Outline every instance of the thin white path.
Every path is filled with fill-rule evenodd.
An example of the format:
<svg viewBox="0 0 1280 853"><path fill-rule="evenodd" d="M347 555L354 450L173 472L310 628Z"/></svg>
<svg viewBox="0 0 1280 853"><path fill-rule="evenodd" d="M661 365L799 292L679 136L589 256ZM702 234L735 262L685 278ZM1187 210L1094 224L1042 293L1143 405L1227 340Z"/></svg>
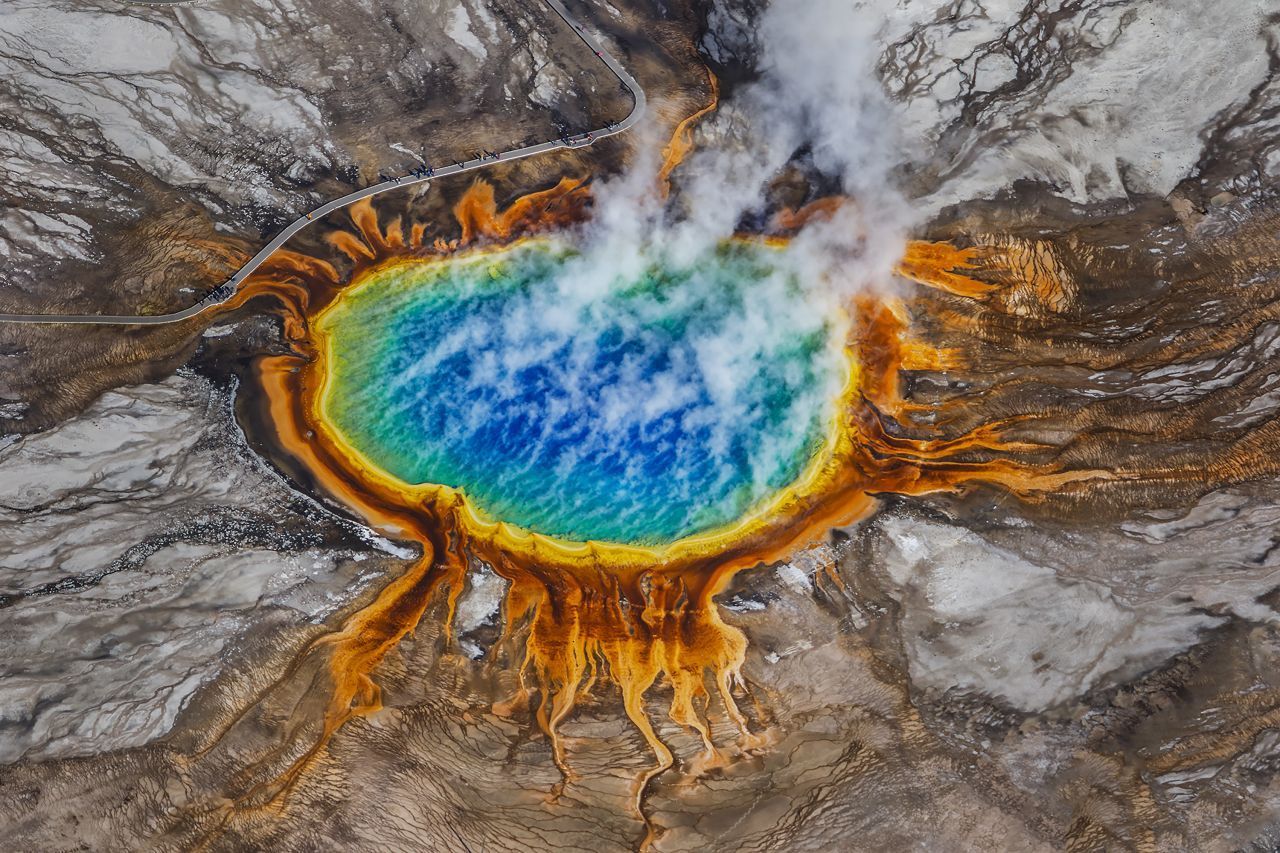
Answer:
<svg viewBox="0 0 1280 853"><path fill-rule="evenodd" d="M181 322L231 298L242 283L272 254L297 233L325 215L362 199L410 185L481 169L500 163L560 149L586 147L603 138L627 131L641 119L646 107L644 91L619 63L583 29L558 0L544 0L551 8L597 56L634 98L634 108L622 121L597 130L501 152L433 169L427 174L391 178L332 200L300 216L288 225L225 282L192 306L169 314L145 316L117 315L43 314L0 314L0 322L132 325L148 325Z"/></svg>

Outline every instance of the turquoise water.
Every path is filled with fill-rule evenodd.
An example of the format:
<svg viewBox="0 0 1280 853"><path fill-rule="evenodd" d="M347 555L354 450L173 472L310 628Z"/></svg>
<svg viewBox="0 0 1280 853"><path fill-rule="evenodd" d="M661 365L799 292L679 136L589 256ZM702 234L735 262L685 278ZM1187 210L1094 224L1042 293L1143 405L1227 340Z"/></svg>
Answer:
<svg viewBox="0 0 1280 853"><path fill-rule="evenodd" d="M322 320L331 337L332 377L325 403L327 416L353 446L407 484L446 484L463 490L483 515L564 539L658 545L734 521L792 481L821 447L845 373L830 319L809 300L798 282L769 265L771 249L728 246L687 269L648 269L631 280L603 281L580 256L537 243L478 257L397 267L376 274Z"/></svg>

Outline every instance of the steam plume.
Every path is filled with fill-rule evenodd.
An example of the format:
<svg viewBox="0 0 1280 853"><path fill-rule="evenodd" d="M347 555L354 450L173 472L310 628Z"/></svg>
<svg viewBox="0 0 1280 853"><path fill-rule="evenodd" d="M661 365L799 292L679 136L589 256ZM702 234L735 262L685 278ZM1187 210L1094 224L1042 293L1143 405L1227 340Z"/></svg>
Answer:
<svg viewBox="0 0 1280 853"><path fill-rule="evenodd" d="M597 209L585 234L586 249L578 273L562 281L562 295L589 294L616 276L628 277L658 259L681 267L693 264L747 223L760 221L769 205L769 183L794 164L850 198L829 217L809 224L783 254L785 264L818 294L823 288L846 300L853 292L884 283L902 254L911 214L889 178L897 157L892 112L877 77L875 36L884 21L876 10L853 0L775 0L761 15L750 38L756 59L757 78L736 88L717 113L702 126L707 139L679 169L676 199L671 205L652 186L659 140L642 137L639 159L624 177L608 182L597 191ZM712 23L728 19L712 12Z"/></svg>

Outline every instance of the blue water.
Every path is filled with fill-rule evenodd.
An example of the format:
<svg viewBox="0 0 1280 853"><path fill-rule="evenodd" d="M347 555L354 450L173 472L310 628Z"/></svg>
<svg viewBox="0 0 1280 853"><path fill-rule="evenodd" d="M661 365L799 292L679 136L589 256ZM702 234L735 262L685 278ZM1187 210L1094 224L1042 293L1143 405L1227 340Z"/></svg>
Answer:
<svg viewBox="0 0 1280 853"><path fill-rule="evenodd" d="M331 335L333 377L325 403L326 415L352 445L407 484L434 483L461 488L483 515L564 539L657 545L732 522L795 479L822 444L844 372L828 319L807 302L799 284L769 267L769 250L739 246L723 249L690 270L651 269L634 281L615 282L587 295L565 283L593 279L581 258L537 244L477 258L394 267L355 289L323 319L322 329Z"/></svg>

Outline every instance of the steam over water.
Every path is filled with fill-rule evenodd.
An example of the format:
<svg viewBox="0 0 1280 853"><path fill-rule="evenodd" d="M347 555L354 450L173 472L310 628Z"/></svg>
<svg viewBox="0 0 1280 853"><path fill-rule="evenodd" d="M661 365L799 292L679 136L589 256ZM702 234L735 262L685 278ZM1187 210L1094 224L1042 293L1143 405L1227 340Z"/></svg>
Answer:
<svg viewBox="0 0 1280 853"><path fill-rule="evenodd" d="M688 268L652 267L634 280L618 280L585 296L558 289L555 279L575 257L548 245L528 245L445 263L404 264L374 274L339 303L320 325L330 339L332 376L324 402L327 416L355 448L404 482L459 487L491 518L566 539L658 544L731 523L796 479L823 444L847 371L838 320L815 310L795 277L772 268L769 249L736 245L719 249Z"/></svg>

